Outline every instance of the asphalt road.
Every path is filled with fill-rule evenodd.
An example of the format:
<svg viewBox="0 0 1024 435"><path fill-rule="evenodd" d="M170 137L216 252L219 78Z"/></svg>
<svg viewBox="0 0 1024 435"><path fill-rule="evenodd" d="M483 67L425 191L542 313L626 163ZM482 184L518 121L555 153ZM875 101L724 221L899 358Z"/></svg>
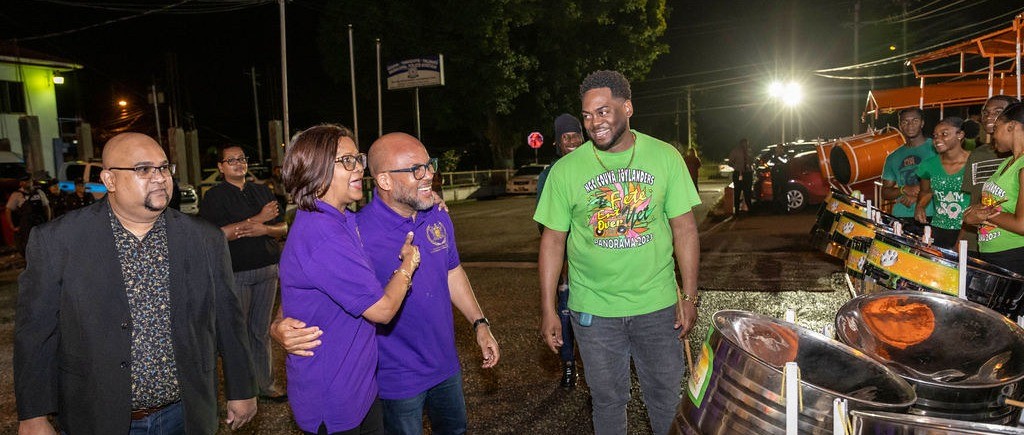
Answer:
<svg viewBox="0 0 1024 435"><path fill-rule="evenodd" d="M480 369L481 357L471 336L468 323L456 313L456 335L464 376L470 434L591 434L589 392L584 378L576 389L558 388L559 359L542 344L538 333L538 304L536 261L539 233L531 218L536 198L527 196L452 204L451 209L462 259L485 312L494 325L493 331L501 346L502 358L496 369ZM797 310L798 322L818 330L833 318L838 307L850 297L845 291L832 291L830 273L839 270L838 263L809 249L806 237L814 218L813 210L798 215L776 216L765 213L721 222L704 221L701 227L702 258L700 284L704 292L699 322L691 336L701 338L706 335L708 317L719 309L740 309L781 317L787 308ZM11 368L14 311L17 270L0 273L0 434L15 433L17 427ZM298 434L286 404L261 403L257 419L236 433L271 434ZM650 434L636 382L628 411L631 434ZM696 212L702 218L720 194L722 183L703 183L701 195L705 202ZM696 349L700 340L694 339L691 345ZM280 362L284 355L278 350L276 357ZM222 426L221 433L233 433Z"/></svg>

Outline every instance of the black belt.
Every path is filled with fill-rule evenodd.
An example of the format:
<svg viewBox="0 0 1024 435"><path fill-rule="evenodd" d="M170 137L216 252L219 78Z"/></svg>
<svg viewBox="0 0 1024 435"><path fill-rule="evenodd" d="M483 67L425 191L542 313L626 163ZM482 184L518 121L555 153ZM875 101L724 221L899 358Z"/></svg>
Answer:
<svg viewBox="0 0 1024 435"><path fill-rule="evenodd" d="M140 420L157 413L167 408L180 402L179 400L174 402L168 403L160 406L147 408L136 409L131 411L131 420Z"/></svg>

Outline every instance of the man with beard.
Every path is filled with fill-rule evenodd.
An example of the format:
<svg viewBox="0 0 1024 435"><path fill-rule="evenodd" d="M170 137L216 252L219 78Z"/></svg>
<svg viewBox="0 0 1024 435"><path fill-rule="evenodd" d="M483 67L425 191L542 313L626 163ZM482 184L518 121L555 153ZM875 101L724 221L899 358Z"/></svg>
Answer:
<svg viewBox="0 0 1024 435"><path fill-rule="evenodd" d="M554 301L564 256L568 249L569 279L573 287L568 304L592 399L593 430L597 434L626 434L626 405L630 398L630 359L635 365L652 429L658 435L668 433L680 397L684 363L682 341L697 319L697 284L699 240L692 208L701 202L678 151L669 144L628 128L633 111L629 82L617 71L598 71L586 77L580 87L583 124L591 140L555 163L533 219L545 227L541 240L539 259L541 306L541 336L553 351L561 335L561 327ZM676 265L682 272L682 294L676 282Z"/></svg>
<svg viewBox="0 0 1024 435"><path fill-rule="evenodd" d="M224 180L207 191L200 204L199 215L220 228L228 241L235 281L235 292L239 297L247 325L249 347L252 354L260 398L280 403L288 398L275 384L269 330L274 304L278 294L278 266L281 250L277 240L287 233L287 225L279 215L279 203L268 186L247 181L248 166L247 157L241 147L230 145L221 149L218 170L223 174Z"/></svg>
<svg viewBox="0 0 1024 435"><path fill-rule="evenodd" d="M981 112L981 123L985 130L988 143L977 146L971 153L967 160L961 190L970 194L971 205L979 204L982 197L982 187L996 170L1000 164L1008 155L997 155L992 142L992 135L995 129L995 121L1008 105L1019 102L1016 98L1004 95L995 95L988 99ZM968 250L974 253L978 253L977 232L977 227L965 224L962 228L961 239L968 241Z"/></svg>
<svg viewBox="0 0 1024 435"><path fill-rule="evenodd" d="M211 225L168 208L174 166L154 139L139 133L123 133L112 138L103 149L101 178L108 192L106 198L38 228L30 236L26 268L19 278L14 357L14 380L21 434L54 434L47 416L55 416L63 432L73 434L133 434L162 429L167 433L212 434L217 431L217 355L221 355L226 383L227 421L234 430L249 421L256 413L255 385L238 300L233 291L227 245L221 232Z"/></svg>
<svg viewBox="0 0 1024 435"><path fill-rule="evenodd" d="M377 376L383 408L385 429L388 434L422 434L424 407L435 434L460 434L466 432L467 422L461 372L455 345L452 305L460 311L468 322L482 351L484 369L494 367L500 356L499 349L459 259L450 217L435 205L431 185L438 164L415 137L402 133L391 133L378 138L368 152L369 167L376 183L374 199L355 215L363 246L370 257L379 281L386 284L398 270L400 261L394 254L405 242L408 232L414 232L422 258L401 311L387 324L378 325L377 334L379 357ZM312 356L322 331L316 326L307 326L299 319L277 319L271 327L271 336L294 355Z"/></svg>
<svg viewBox="0 0 1024 435"><path fill-rule="evenodd" d="M569 292L567 269L564 264L559 277L557 292L557 308L562 328L560 340L555 340L558 347L557 352L562 362L562 375L560 386L564 388L571 388L575 386L577 378L577 372L575 362L574 340L568 306ZM568 154L576 149L582 142L583 138L581 125L578 119L568 113L564 113L555 118L554 125L556 154L560 157ZM553 164L546 167L539 176L537 185L538 195L538 201L543 192L544 186ZM538 224L539 230L543 233L543 226Z"/></svg>
<svg viewBox="0 0 1024 435"><path fill-rule="evenodd" d="M883 168L882 181L882 197L886 200L895 200L892 211L893 215L901 219L910 228L917 228L921 226L914 220L914 210L920 190L919 180L916 174L916 168L921 161L936 154L931 138L927 138L923 133L924 125L922 109L914 107L899 111L899 128L904 137L906 142L886 158ZM926 216L930 218L934 213L934 205L930 203L926 210Z"/></svg>

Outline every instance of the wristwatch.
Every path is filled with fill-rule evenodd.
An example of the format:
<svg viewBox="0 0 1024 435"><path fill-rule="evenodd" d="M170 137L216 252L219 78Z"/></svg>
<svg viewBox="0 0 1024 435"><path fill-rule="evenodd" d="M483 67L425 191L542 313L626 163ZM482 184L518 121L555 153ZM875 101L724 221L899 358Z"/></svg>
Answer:
<svg viewBox="0 0 1024 435"><path fill-rule="evenodd" d="M691 296L685 293L681 292L680 293L682 302L683 301L687 301L691 302L694 306L695 308L701 306L699 305L700 301L700 297L699 294L694 296Z"/></svg>
<svg viewBox="0 0 1024 435"><path fill-rule="evenodd" d="M489 321L486 317L481 317L473 322L472 327L472 329L474 333L476 332L479 325L484 324L490 327L491 325Z"/></svg>

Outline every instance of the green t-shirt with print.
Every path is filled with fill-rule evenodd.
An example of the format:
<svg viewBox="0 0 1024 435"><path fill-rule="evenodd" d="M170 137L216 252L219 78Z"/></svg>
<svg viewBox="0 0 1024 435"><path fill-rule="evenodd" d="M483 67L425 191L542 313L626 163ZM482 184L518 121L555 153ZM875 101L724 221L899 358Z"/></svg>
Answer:
<svg viewBox="0 0 1024 435"><path fill-rule="evenodd" d="M548 228L568 233L566 245L569 267L569 279L573 284L568 306L573 310L604 317L620 317L647 314L673 305L677 300L673 237L668 219L685 214L701 202L680 153L672 145L635 131L636 141L630 150L614 153L597 150L590 141L557 161L550 172L533 219Z"/></svg>
<svg viewBox="0 0 1024 435"><path fill-rule="evenodd" d="M941 155L935 155L922 161L916 169L916 175L922 180L926 179L930 180L930 186L933 193L930 205L934 207L935 213L931 221L931 226L938 228L950 230L960 230L963 219L963 213L970 204L970 198L968 193L961 191L966 165L954 174L948 174L942 164Z"/></svg>
<svg viewBox="0 0 1024 435"><path fill-rule="evenodd" d="M1020 189L1019 174L1024 165L1024 158L1008 158L1002 162L994 174L983 184L981 205L990 205L1005 200L1001 206L1001 211L1005 213L1014 214ZM984 253L999 252L1017 248L1024 247L1024 236L992 225L983 224L979 226L978 235L979 250Z"/></svg>
<svg viewBox="0 0 1024 435"><path fill-rule="evenodd" d="M929 138L919 146L909 147L905 144L896 149L893 153L886 157L883 167L882 180L895 182L897 187L914 186L919 185L919 180L916 174L916 168L926 158L937 155L933 145L932 139ZM914 217L914 208L906 206L897 201L893 206L892 213L895 217ZM930 204L926 210L926 216L934 216L934 207Z"/></svg>

